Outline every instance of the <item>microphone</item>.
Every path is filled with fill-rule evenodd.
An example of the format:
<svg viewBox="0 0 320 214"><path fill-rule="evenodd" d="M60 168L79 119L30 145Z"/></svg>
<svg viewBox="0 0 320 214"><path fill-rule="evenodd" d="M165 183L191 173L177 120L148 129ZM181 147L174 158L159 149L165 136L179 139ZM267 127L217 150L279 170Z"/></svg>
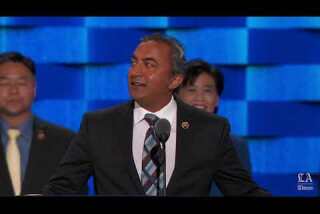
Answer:
<svg viewBox="0 0 320 214"><path fill-rule="evenodd" d="M160 142L164 144L168 139L170 135L171 127L171 126L168 120L166 119L160 119L155 123L154 130L155 128L155 133Z"/></svg>
<svg viewBox="0 0 320 214"><path fill-rule="evenodd" d="M160 142L160 149L159 146L155 146L159 148L155 148L153 156L154 156L155 162L158 166L162 165L161 170L159 166L158 168L159 176L162 171L163 174L163 181L161 184L162 188L158 187L159 189L158 195L161 196L166 196L166 155L165 151L166 151L165 147L165 143L168 139L170 135L171 127L170 122L166 119L160 119L155 123L154 127L154 131L156 136Z"/></svg>
<svg viewBox="0 0 320 214"><path fill-rule="evenodd" d="M151 157L157 166L159 166L163 164L165 159L165 155L164 144L170 136L171 126L168 120L166 119L158 119L154 126L154 132L156 136L160 142L160 145L156 145L151 151Z"/></svg>

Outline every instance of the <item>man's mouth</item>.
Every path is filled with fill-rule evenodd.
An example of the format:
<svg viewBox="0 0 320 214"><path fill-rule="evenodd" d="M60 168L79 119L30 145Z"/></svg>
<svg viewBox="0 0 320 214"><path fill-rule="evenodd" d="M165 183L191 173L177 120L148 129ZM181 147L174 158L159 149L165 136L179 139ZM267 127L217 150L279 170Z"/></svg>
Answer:
<svg viewBox="0 0 320 214"><path fill-rule="evenodd" d="M193 106L199 109L205 110L206 108L206 106L202 105L195 105Z"/></svg>
<svg viewBox="0 0 320 214"><path fill-rule="evenodd" d="M133 80L132 82L131 80L131 85L134 86L140 87L144 87L147 85L143 82L138 80Z"/></svg>

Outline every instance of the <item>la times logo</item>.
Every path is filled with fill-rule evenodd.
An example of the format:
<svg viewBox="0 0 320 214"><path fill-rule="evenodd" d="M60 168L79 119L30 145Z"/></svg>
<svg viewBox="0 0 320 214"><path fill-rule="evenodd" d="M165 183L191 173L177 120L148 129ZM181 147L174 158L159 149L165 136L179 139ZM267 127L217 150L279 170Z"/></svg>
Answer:
<svg viewBox="0 0 320 214"><path fill-rule="evenodd" d="M314 190L313 182L311 174L307 172L305 173L301 173L301 172L297 174L297 190L302 191L310 191Z"/></svg>

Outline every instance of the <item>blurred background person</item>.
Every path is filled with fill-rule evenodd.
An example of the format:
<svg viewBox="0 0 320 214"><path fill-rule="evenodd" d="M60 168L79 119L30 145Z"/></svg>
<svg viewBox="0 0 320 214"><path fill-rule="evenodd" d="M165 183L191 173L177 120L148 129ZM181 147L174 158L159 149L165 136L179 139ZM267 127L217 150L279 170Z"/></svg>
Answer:
<svg viewBox="0 0 320 214"><path fill-rule="evenodd" d="M38 194L43 185L47 183L54 170L67 149L74 135L72 131L66 129L49 123L33 115L32 111L32 104L36 95L36 70L34 62L29 58L19 53L13 52L0 53L0 196L16 196L30 194ZM83 193L87 193L87 187L83 187Z"/></svg>
<svg viewBox="0 0 320 214"><path fill-rule="evenodd" d="M224 77L222 73L216 68L212 66L207 62L199 59L193 60L186 63L184 73L184 79L182 83L178 89L177 88L176 94L185 102L195 107L211 113L217 114L220 98L222 94L224 87ZM243 166L251 175L251 166L247 143L239 140L232 135L231 140L236 149L237 152ZM212 196L220 196L222 195L220 191L217 187L213 181L211 193Z"/></svg>

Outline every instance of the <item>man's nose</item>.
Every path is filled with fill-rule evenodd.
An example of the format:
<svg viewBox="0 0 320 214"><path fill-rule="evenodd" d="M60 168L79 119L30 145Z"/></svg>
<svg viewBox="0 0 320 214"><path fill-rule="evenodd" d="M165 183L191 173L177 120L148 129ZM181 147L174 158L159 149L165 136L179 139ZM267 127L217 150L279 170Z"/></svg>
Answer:
<svg viewBox="0 0 320 214"><path fill-rule="evenodd" d="M9 86L9 92L10 94L14 94L18 93L19 89L18 91L18 87L15 83L11 83Z"/></svg>
<svg viewBox="0 0 320 214"><path fill-rule="evenodd" d="M198 101L203 101L204 99L204 93L199 90L195 92L197 93L196 94L195 99Z"/></svg>
<svg viewBox="0 0 320 214"><path fill-rule="evenodd" d="M142 75L144 71L143 68L142 64L140 63L139 63L135 64L135 65L131 67L131 74L134 75Z"/></svg>

